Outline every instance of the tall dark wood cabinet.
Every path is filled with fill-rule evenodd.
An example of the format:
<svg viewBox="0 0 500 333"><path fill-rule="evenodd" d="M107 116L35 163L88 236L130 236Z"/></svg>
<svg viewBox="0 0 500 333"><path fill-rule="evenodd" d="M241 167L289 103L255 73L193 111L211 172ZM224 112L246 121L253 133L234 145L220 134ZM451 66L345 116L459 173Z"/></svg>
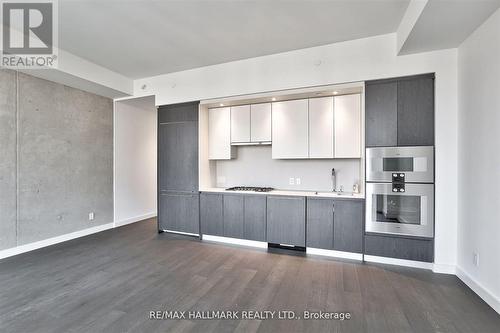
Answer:
<svg viewBox="0 0 500 333"><path fill-rule="evenodd" d="M158 225L159 231L175 231L199 234L199 196L198 173L198 102L192 102L179 104L158 107Z"/></svg>
<svg viewBox="0 0 500 333"><path fill-rule="evenodd" d="M434 146L434 73L414 76L366 82L365 93L365 99L366 147L414 146Z"/></svg>

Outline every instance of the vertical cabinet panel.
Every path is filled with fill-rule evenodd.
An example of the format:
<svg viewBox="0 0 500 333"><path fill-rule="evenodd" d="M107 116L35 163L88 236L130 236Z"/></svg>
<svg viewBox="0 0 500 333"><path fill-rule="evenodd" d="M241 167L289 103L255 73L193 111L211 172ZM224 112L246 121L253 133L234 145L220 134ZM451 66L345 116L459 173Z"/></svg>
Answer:
<svg viewBox="0 0 500 333"><path fill-rule="evenodd" d="M434 145L434 79L431 76L400 80L398 84L398 146Z"/></svg>
<svg viewBox="0 0 500 333"><path fill-rule="evenodd" d="M271 243L283 244L299 246L305 247L305 197L268 196L267 199L267 241Z"/></svg>
<svg viewBox="0 0 500 333"><path fill-rule="evenodd" d="M334 158L334 106L333 97L324 97L322 98L313 98L309 99L309 158Z"/></svg>
<svg viewBox="0 0 500 333"><path fill-rule="evenodd" d="M266 241L266 220L267 216L266 211L266 196L262 195L246 195L244 201L244 238L246 239L258 241Z"/></svg>
<svg viewBox="0 0 500 333"><path fill-rule="evenodd" d="M251 120L250 111L250 106L248 105L239 106L231 107L231 123L230 127L231 133L231 143L243 143L250 142L250 125L251 127L250 118Z"/></svg>
<svg viewBox="0 0 500 333"><path fill-rule="evenodd" d="M396 146L397 144L397 82L381 82L367 83L365 90L365 120L366 124L365 135L367 147L384 146Z"/></svg>
<svg viewBox="0 0 500 333"><path fill-rule="evenodd" d="M361 157L361 95L357 94L337 96L334 99L335 138L335 158L357 158Z"/></svg>
<svg viewBox="0 0 500 333"><path fill-rule="evenodd" d="M223 204L224 212L223 210L224 228L224 236L228 237L239 238L244 238L244 201L245 197L242 195L235 194L237 195L223 195Z"/></svg>
<svg viewBox="0 0 500 333"><path fill-rule="evenodd" d="M308 158L308 99L280 102L276 102L272 104L272 158L277 159L297 159Z"/></svg>
<svg viewBox="0 0 500 333"><path fill-rule="evenodd" d="M212 193L201 193L200 196L200 218L201 230L202 234L205 234L219 236L223 236L224 231L223 216L223 198L222 194Z"/></svg>
<svg viewBox="0 0 500 333"><path fill-rule="evenodd" d="M332 250L334 245L334 239L333 235L334 231L334 201L330 199L323 199L307 198L307 246L310 247Z"/></svg>
<svg viewBox="0 0 500 333"><path fill-rule="evenodd" d="M198 191L198 123L193 121L187 122L176 122L159 124L158 143L158 148L159 154L158 158L159 164L159 191Z"/></svg>
<svg viewBox="0 0 500 333"><path fill-rule="evenodd" d="M271 103L264 103L260 104L252 104L250 108L251 108L251 142L271 142L272 138L271 136L272 128Z"/></svg>
<svg viewBox="0 0 500 333"><path fill-rule="evenodd" d="M159 196L159 226L160 230L164 230L177 231L196 234L199 234L199 194L173 193L164 193Z"/></svg>
<svg viewBox="0 0 500 333"><path fill-rule="evenodd" d="M333 246L334 250L361 253L363 249L364 219L364 201L358 200L335 200L334 225L333 233L334 237Z"/></svg>
<svg viewBox="0 0 500 333"><path fill-rule="evenodd" d="M231 138L231 113L229 107L224 107L222 108L214 108L208 110L209 118L208 116L209 130L208 138L209 144L209 159L232 159Z"/></svg>

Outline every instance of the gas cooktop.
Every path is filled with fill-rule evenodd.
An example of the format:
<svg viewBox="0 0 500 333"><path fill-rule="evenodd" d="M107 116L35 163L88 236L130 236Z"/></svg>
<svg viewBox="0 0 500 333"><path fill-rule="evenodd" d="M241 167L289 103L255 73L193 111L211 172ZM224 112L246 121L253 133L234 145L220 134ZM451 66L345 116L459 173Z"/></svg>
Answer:
<svg viewBox="0 0 500 333"><path fill-rule="evenodd" d="M264 192L269 192L274 190L274 188L268 187L250 187L242 186L239 186L235 187L227 188L226 191L245 191Z"/></svg>

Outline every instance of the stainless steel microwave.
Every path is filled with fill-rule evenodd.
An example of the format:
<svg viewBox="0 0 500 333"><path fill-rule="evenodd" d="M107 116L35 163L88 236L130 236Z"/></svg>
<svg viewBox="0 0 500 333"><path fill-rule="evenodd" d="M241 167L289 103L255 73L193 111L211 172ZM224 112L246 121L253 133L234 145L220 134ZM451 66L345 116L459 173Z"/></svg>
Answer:
<svg viewBox="0 0 500 333"><path fill-rule="evenodd" d="M366 148L366 178L367 182L391 182L394 174L404 174L405 182L426 183L434 183L434 147L430 146L420 146L416 147L388 147Z"/></svg>

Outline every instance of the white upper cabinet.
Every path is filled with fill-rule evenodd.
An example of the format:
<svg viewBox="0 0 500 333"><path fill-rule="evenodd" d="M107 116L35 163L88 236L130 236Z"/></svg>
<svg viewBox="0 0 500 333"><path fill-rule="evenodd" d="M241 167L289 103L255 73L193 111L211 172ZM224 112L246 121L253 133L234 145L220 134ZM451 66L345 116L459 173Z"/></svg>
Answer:
<svg viewBox="0 0 500 333"><path fill-rule="evenodd" d="M299 159L308 158L309 154L308 139L308 99L296 100L272 103L272 159Z"/></svg>
<svg viewBox="0 0 500 333"><path fill-rule="evenodd" d="M272 134L271 115L271 103L263 103L261 104L255 104L251 105L251 142L260 143L269 143L272 141L271 132Z"/></svg>
<svg viewBox="0 0 500 333"><path fill-rule="evenodd" d="M251 124L250 122L251 118L250 111L250 105L243 105L239 106L231 107L231 143L245 143L250 142L250 128Z"/></svg>
<svg viewBox="0 0 500 333"><path fill-rule="evenodd" d="M229 107L224 107L220 108L208 109L208 118L209 132L208 136L209 146L209 159L214 159L218 160L229 159L233 158L233 151L231 147L231 112Z"/></svg>
<svg viewBox="0 0 500 333"><path fill-rule="evenodd" d="M351 95L334 96L334 118L335 138L334 142L335 148L335 158L361 158L361 94L353 94Z"/></svg>
<svg viewBox="0 0 500 333"><path fill-rule="evenodd" d="M323 97L321 98L313 98L309 99L309 158L334 158L334 104L333 97Z"/></svg>

